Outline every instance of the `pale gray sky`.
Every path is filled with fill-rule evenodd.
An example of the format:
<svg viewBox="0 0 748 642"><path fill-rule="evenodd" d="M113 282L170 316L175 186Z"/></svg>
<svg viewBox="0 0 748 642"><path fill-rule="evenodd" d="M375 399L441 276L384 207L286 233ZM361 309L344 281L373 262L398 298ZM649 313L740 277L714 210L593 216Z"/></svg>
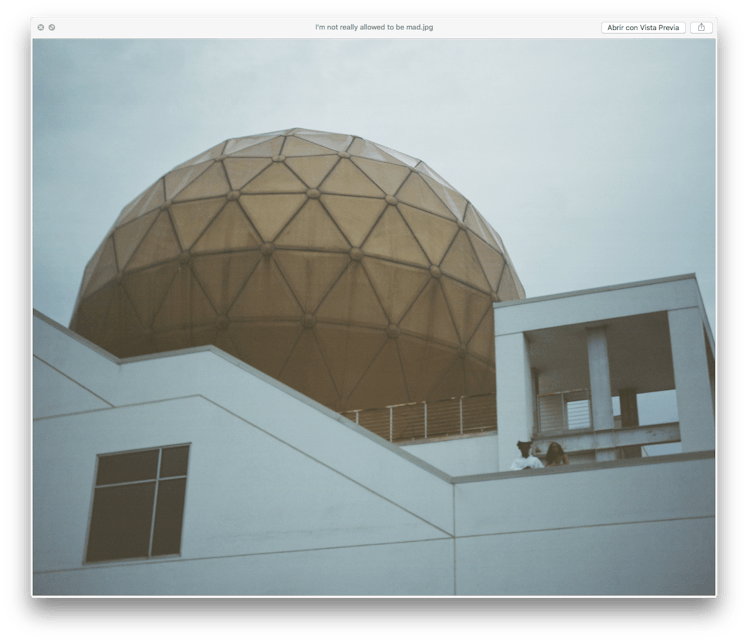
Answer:
<svg viewBox="0 0 748 642"><path fill-rule="evenodd" d="M228 138L297 127L358 135L424 160L472 201L502 237L529 297L695 272L713 328L715 303L715 58L714 40L424 40L90 41L36 40L33 51L34 307L64 325L69 323L84 267L123 207L135 196L176 165Z"/></svg>

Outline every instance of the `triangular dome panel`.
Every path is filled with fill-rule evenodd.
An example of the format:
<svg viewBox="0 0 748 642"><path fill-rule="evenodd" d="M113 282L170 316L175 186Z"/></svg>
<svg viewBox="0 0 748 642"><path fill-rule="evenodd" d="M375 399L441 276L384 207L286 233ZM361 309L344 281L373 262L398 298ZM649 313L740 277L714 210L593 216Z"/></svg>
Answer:
<svg viewBox="0 0 748 642"><path fill-rule="evenodd" d="M357 156L390 163L398 165L405 165L403 162L380 149L373 144L361 138L355 138L353 142L346 151L352 156Z"/></svg>
<svg viewBox="0 0 748 642"><path fill-rule="evenodd" d="M469 233L469 238L485 274L488 279L490 287L493 292L497 291L501 274L504 269L505 263L503 256L479 238Z"/></svg>
<svg viewBox="0 0 748 642"><path fill-rule="evenodd" d="M182 250L188 250L224 205L226 201L224 197L215 198L172 205L170 209L171 216Z"/></svg>
<svg viewBox="0 0 748 642"><path fill-rule="evenodd" d="M242 196L238 199L242 207L247 214L256 230L260 233L263 241L269 242L273 240L307 199L306 194L269 194L267 195L254 195Z"/></svg>
<svg viewBox="0 0 748 642"><path fill-rule="evenodd" d="M429 176L422 176L423 180L427 183L450 210L455 215L458 220L464 220L465 212L467 205L467 200L460 194L434 179Z"/></svg>
<svg viewBox="0 0 748 642"><path fill-rule="evenodd" d="M325 156L303 157L297 157L287 158L285 162L288 167L310 188L317 188L325 177L329 174L334 165L339 161L338 155L327 155Z"/></svg>
<svg viewBox="0 0 748 642"><path fill-rule="evenodd" d="M331 251L339 250L347 252L351 247L343 235L319 202L315 199L309 199L278 236L275 241L276 247L283 247L314 248Z"/></svg>
<svg viewBox="0 0 748 642"><path fill-rule="evenodd" d="M424 266L431 264L398 211L394 206L389 206L379 220L362 247L366 254L383 258L417 264Z"/></svg>
<svg viewBox="0 0 748 642"><path fill-rule="evenodd" d="M234 302L255 267L260 259L260 251L251 251L247 252L228 252L192 258L192 268L194 272L219 315L225 315Z"/></svg>
<svg viewBox="0 0 748 642"><path fill-rule="evenodd" d="M263 257L247 281L238 297L229 311L229 318L234 319L300 319L303 312L284 278L272 258L268 257Z"/></svg>
<svg viewBox="0 0 748 642"><path fill-rule="evenodd" d="M337 254L317 252L305 252L285 250L277 250L273 256L304 311L313 313L351 260L347 254Z"/></svg>
<svg viewBox="0 0 748 642"><path fill-rule="evenodd" d="M385 193L348 159L343 158L339 161L330 174L320 186L320 190L325 193L359 196L384 197Z"/></svg>
<svg viewBox="0 0 748 642"><path fill-rule="evenodd" d="M351 408L363 409L377 407L381 407L381 399L389 400L388 405L411 402L402 368L396 340L388 339L351 394L347 405Z"/></svg>
<svg viewBox="0 0 748 642"><path fill-rule="evenodd" d="M428 271L421 269L368 257L364 257L362 262L370 278L372 284L389 319L390 323L398 323L431 278Z"/></svg>
<svg viewBox="0 0 748 642"><path fill-rule="evenodd" d="M214 323L217 315L203 289L186 264L179 267L164 300L153 322L154 330L160 330L182 326L187 328L204 324Z"/></svg>
<svg viewBox="0 0 748 642"><path fill-rule="evenodd" d="M252 146L260 144L277 137L276 132L271 134L268 134L244 137L236 139L231 139L227 141L224 151L224 155L233 155L243 151Z"/></svg>
<svg viewBox="0 0 748 642"><path fill-rule="evenodd" d="M281 369L287 361L299 338L303 329L299 321L291 323L275 323L271 325L262 323L232 322L228 329L243 360L259 370L278 380Z"/></svg>
<svg viewBox="0 0 748 642"><path fill-rule="evenodd" d="M228 158L223 161L232 190L239 190L268 166L272 161L266 158Z"/></svg>
<svg viewBox="0 0 748 642"><path fill-rule="evenodd" d="M301 335L279 376L279 380L297 390L304 390L307 395L318 402L328 406L333 405L339 397L338 393L313 331L305 330Z"/></svg>
<svg viewBox="0 0 748 642"><path fill-rule="evenodd" d="M167 211L162 211L143 239L126 266L128 270L132 270L150 265L176 257L181 251L170 219Z"/></svg>
<svg viewBox="0 0 748 642"><path fill-rule="evenodd" d="M396 195L397 199L407 204L420 208L449 219L456 219L456 217L437 196L417 173L412 172L398 191Z"/></svg>
<svg viewBox="0 0 748 642"><path fill-rule="evenodd" d="M406 167L363 158L354 158L351 160L375 183L387 194L394 196L411 171Z"/></svg>
<svg viewBox="0 0 748 642"><path fill-rule="evenodd" d="M138 217L159 207L165 203L165 196L164 179L161 179L150 187L124 208L115 225L120 226Z"/></svg>
<svg viewBox="0 0 748 642"><path fill-rule="evenodd" d="M284 141L284 137L280 136L276 136L266 141L252 145L237 151L231 152L232 157L267 157L271 158L280 154L280 150Z"/></svg>
<svg viewBox="0 0 748 642"><path fill-rule="evenodd" d="M334 151L346 151L354 138L350 135L319 132L313 132L306 130L297 131L293 134L298 137Z"/></svg>
<svg viewBox="0 0 748 642"><path fill-rule="evenodd" d="M355 323L364 325L386 327L388 323L387 317L361 263L352 261L320 305L316 313L318 320L342 323Z"/></svg>
<svg viewBox="0 0 748 642"><path fill-rule="evenodd" d="M456 236L454 241L440 265L442 272L458 279L485 290L489 290L489 286L479 262L468 239L466 231L460 231Z"/></svg>
<svg viewBox="0 0 748 642"><path fill-rule="evenodd" d="M459 344L459 339L451 315L450 311L438 280L433 279L426 287L411 307L401 322L401 327L418 335L455 345Z"/></svg>
<svg viewBox="0 0 748 642"><path fill-rule="evenodd" d="M332 195L323 194L319 199L332 218L343 232L353 247L360 247L386 206L386 202L381 199Z"/></svg>
<svg viewBox="0 0 748 642"><path fill-rule="evenodd" d="M285 156L289 157L302 156L315 156L328 154L332 154L331 150L317 145L313 143L294 136L288 136L281 152Z"/></svg>
<svg viewBox="0 0 748 642"><path fill-rule="evenodd" d="M432 264L438 265L444 256L458 230L457 223L404 204L399 204L398 209L414 234L420 245L427 255Z"/></svg>
<svg viewBox="0 0 748 642"><path fill-rule="evenodd" d="M387 340L386 334L380 330L372 330L364 328L358 328L354 334L347 327L324 323L318 323L314 329L319 345L334 381L342 399L347 399Z"/></svg>
<svg viewBox="0 0 748 642"><path fill-rule="evenodd" d="M165 183L166 200L171 200L188 185L210 167L214 163L211 161L207 161L198 165L185 167L171 171L164 177Z"/></svg>
<svg viewBox="0 0 748 642"><path fill-rule="evenodd" d="M84 297L88 297L94 292L116 277L118 273L113 237L111 235L99 249L97 260L93 268L92 275L83 294Z"/></svg>
<svg viewBox="0 0 748 642"><path fill-rule="evenodd" d="M236 201L229 201L213 220L197 241L193 248L193 252L224 252L228 250L246 249L258 247L262 244L262 240L257 236L242 209Z"/></svg>
<svg viewBox="0 0 748 642"><path fill-rule="evenodd" d="M158 215L158 211L152 213L129 222L120 227L115 228L113 235L119 269L123 269L143 239Z"/></svg>
<svg viewBox="0 0 748 642"><path fill-rule="evenodd" d="M274 162L242 188L242 193L249 194L258 194L265 193L272 194L302 192L306 192L307 188L282 162Z"/></svg>
<svg viewBox="0 0 748 642"><path fill-rule="evenodd" d="M470 340L477 325L491 306L491 300L488 295L445 276L440 280L461 342L466 344Z"/></svg>
<svg viewBox="0 0 748 642"><path fill-rule="evenodd" d="M412 398L421 401L430 399L430 394L447 372L456 358L454 349L440 347L423 340L403 334L398 338L398 342L402 363Z"/></svg>
<svg viewBox="0 0 748 642"><path fill-rule="evenodd" d="M127 274L123 282L126 289L144 328L150 328L158 311L163 303L170 286L176 274L178 267L174 261L166 264Z"/></svg>

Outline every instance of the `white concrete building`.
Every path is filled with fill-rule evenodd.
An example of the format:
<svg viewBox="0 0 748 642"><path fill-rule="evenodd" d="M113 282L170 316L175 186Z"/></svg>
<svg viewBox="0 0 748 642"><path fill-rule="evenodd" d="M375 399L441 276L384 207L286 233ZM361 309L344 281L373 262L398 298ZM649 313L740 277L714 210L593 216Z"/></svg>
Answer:
<svg viewBox="0 0 748 642"><path fill-rule="evenodd" d="M715 591L714 344L693 275L494 305L497 361L498 431L403 446L389 442L212 346L120 360L37 312L34 317L33 549L34 595L713 595ZM562 441L572 465L509 473L517 442L532 438L543 453L550 440ZM656 426L638 426L636 393L675 388L679 422ZM592 422L583 428L569 426L567 391L590 390ZM682 453L655 457L631 457L642 444L681 441ZM623 427L617 430L610 399L620 391Z"/></svg>

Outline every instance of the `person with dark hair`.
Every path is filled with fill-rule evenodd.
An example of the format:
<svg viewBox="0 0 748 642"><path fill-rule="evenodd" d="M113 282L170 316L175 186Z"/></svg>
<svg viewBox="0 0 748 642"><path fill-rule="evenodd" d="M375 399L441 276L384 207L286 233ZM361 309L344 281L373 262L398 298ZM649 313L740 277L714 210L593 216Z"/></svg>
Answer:
<svg viewBox="0 0 748 642"><path fill-rule="evenodd" d="M569 463L568 457L564 452L562 447L556 442L551 442L548 448L545 463L546 467L562 465L568 465Z"/></svg>
<svg viewBox="0 0 748 642"><path fill-rule="evenodd" d="M530 454L530 448L533 440L526 442L518 441L517 444L522 456L517 458L513 463L510 470L520 470L536 468L543 468L543 465L538 458Z"/></svg>

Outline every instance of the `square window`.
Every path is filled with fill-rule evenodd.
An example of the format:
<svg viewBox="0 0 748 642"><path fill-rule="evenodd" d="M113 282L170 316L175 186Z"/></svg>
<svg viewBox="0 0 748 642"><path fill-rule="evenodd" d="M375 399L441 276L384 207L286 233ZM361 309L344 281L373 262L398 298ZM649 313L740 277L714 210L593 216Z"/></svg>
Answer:
<svg viewBox="0 0 748 642"><path fill-rule="evenodd" d="M88 538L86 562L93 562L180 554L182 525L189 451L189 444L98 456L96 479Z"/></svg>

